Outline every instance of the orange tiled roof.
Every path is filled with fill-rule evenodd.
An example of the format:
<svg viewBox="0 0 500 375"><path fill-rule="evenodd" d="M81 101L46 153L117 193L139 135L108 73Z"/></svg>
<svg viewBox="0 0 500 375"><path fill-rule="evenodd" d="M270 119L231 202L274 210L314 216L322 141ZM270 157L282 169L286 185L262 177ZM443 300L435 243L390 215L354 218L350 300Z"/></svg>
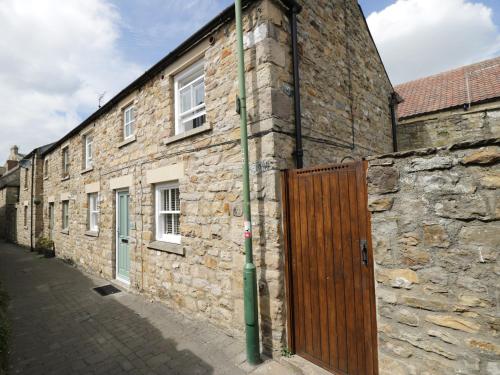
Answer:
<svg viewBox="0 0 500 375"><path fill-rule="evenodd" d="M495 98L500 97L500 56L492 59L469 65L405 83L395 86L395 90L404 100L398 107L398 117L403 118L451 108Z"/></svg>

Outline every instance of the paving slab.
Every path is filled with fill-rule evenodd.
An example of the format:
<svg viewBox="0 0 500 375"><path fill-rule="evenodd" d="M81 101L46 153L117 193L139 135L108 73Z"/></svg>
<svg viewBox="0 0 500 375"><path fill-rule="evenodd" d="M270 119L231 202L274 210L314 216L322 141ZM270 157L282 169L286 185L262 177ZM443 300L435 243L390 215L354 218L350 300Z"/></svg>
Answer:
<svg viewBox="0 0 500 375"><path fill-rule="evenodd" d="M129 293L125 291L104 297L93 291L93 287L105 285L110 282L86 274L58 259L46 259L15 245L0 241L0 278L11 299L8 312L12 328L10 359L10 374L36 375L65 374L88 375L93 374L201 374L226 374L237 375L260 371L256 374L286 374L278 371L281 365L273 360L257 367L247 366L244 360L244 343L238 338L231 337L206 322L191 320L159 303L153 303L142 296Z"/></svg>

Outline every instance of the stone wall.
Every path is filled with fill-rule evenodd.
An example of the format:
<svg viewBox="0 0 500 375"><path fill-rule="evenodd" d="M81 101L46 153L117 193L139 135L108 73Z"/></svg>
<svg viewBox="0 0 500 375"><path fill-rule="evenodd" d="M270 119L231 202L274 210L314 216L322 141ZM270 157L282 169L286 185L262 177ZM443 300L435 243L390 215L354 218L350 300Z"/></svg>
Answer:
<svg viewBox="0 0 500 375"><path fill-rule="evenodd" d="M42 160L35 149L35 157L29 159L30 163L26 168L20 168L20 175L19 199L17 207L16 235L13 241L22 246L29 247L31 246L31 211L32 200L31 202L32 189L34 194L34 200L39 203L33 206L33 246L42 233L43 225L42 215L43 213L43 169ZM28 207L28 213L26 223L24 221L24 207ZM32 184L32 168L34 168L33 179ZM30 164L34 162L34 167Z"/></svg>
<svg viewBox="0 0 500 375"><path fill-rule="evenodd" d="M375 263L380 367L383 374L500 374L498 358L500 354L498 303L499 294L500 196L500 138L487 141L464 143L445 148L393 154L369 159L368 177L369 206L372 216L372 234Z"/></svg>
<svg viewBox="0 0 500 375"><path fill-rule="evenodd" d="M298 37L300 66L301 98L304 156L304 167L342 161L345 157L357 159L364 156L392 152L392 142L389 98L393 89L384 68L356 0L319 0L317 1L300 1L303 5L303 10L298 16ZM279 127L293 136L277 134L278 148L282 150L280 164L283 169L294 167L291 155L295 148L294 132L293 97L286 96L286 86L293 83L291 64L287 64L279 73L285 79L276 86L275 95L283 103L289 103L290 110L279 113ZM275 25L279 31L281 46L290 53L291 34L288 18L284 17L281 28Z"/></svg>
<svg viewBox="0 0 500 375"><path fill-rule="evenodd" d="M399 120L398 127L398 149L402 151L421 148L435 147L439 147L460 142L490 138L500 136L500 112L499 101L495 102L474 106L469 110L457 109L438 113Z"/></svg>
<svg viewBox="0 0 500 375"><path fill-rule="evenodd" d="M11 241L15 240L16 236L16 205L18 197L19 191L19 187L7 186L0 189L0 237L6 240Z"/></svg>

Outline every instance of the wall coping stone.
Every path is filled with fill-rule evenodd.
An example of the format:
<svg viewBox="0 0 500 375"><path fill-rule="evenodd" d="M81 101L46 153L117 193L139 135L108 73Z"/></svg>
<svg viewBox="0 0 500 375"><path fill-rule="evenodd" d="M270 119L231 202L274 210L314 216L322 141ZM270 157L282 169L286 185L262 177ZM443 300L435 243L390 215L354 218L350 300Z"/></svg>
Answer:
<svg viewBox="0 0 500 375"><path fill-rule="evenodd" d="M391 158L405 158L411 156L426 156L438 153L440 151L452 151L464 149L478 148L486 146L495 145L500 145L500 137L491 138L474 141L467 141L454 144L447 146L435 148L427 148L405 151L391 153L387 154L377 155L366 157L363 159L369 161L378 159Z"/></svg>
<svg viewBox="0 0 500 375"><path fill-rule="evenodd" d="M150 249L161 251L175 254L183 256L185 255L185 252L183 246L179 244L176 244L159 241L153 241L146 246Z"/></svg>

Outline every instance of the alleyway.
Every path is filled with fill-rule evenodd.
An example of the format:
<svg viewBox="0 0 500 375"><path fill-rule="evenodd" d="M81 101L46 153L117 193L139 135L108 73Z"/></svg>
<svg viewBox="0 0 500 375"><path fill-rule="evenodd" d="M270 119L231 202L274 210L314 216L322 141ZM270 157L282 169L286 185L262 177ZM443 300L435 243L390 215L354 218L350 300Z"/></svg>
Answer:
<svg viewBox="0 0 500 375"><path fill-rule="evenodd" d="M11 374L35 375L62 374L228 374L234 375L247 373L244 362L245 356L243 343L225 335L208 324L190 321L158 304L149 302L142 297L129 294L124 292L103 297L91 289L108 283L99 279L92 279L57 259L45 259L14 245L0 242L0 278L11 298L9 313L11 320L13 334L10 359Z"/></svg>

